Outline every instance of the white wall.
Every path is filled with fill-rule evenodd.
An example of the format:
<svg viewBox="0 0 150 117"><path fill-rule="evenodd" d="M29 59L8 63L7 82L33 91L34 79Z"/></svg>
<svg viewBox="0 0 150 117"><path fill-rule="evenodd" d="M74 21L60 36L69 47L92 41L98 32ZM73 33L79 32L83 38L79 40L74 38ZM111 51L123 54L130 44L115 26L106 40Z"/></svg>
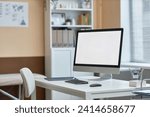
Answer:
<svg viewBox="0 0 150 117"><path fill-rule="evenodd" d="M123 39L123 43L122 58L123 63L124 62L128 61L126 62L130 61L130 32L129 34L130 30L130 26L129 17L130 19L129 10L129 0L121 0L120 5L121 3L121 8L120 6L121 10L121 13L120 11L121 15L120 14L121 18L121 27L125 28L124 29Z"/></svg>

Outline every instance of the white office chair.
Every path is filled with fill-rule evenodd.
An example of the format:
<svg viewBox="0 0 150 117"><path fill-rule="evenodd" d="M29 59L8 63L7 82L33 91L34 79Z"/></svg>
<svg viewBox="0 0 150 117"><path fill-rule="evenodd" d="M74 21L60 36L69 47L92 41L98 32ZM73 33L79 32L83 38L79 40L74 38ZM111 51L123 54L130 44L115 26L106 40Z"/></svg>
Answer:
<svg viewBox="0 0 150 117"><path fill-rule="evenodd" d="M21 70L20 68L20 73L22 77L23 81L23 87L22 98L23 100L25 96L26 98L30 97L33 92L35 91L35 86L36 88L35 83L35 81L34 76L30 69L28 68L22 68Z"/></svg>
<svg viewBox="0 0 150 117"><path fill-rule="evenodd" d="M5 91L0 88L0 93L1 93L10 98L16 100L20 99L24 99L25 96L26 98L31 96L31 95L35 90L36 89L35 82L35 78L46 78L46 76L43 76L45 75L35 73L33 74L30 69L26 68L22 68L21 70L20 68L20 75L19 73L13 74L0 74L0 87L3 86L8 86L19 85L19 95L20 96L16 97L9 93Z"/></svg>

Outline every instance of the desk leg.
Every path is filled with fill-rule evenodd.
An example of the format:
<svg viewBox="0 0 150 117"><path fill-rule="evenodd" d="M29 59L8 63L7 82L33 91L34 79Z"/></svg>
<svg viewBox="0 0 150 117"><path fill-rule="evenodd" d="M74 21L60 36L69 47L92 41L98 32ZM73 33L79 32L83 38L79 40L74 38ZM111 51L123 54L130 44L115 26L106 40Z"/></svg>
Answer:
<svg viewBox="0 0 150 117"><path fill-rule="evenodd" d="M34 91L31 95L31 100L36 100L36 87Z"/></svg>

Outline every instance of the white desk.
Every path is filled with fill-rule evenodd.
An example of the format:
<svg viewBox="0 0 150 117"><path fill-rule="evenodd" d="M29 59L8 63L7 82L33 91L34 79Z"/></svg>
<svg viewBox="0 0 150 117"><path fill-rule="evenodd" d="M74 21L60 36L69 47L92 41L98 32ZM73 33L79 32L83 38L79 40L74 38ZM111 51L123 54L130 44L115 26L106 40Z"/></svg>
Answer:
<svg viewBox="0 0 150 117"><path fill-rule="evenodd" d="M99 82L103 85L100 87L89 87L89 84L75 85L76 84L67 83L63 81L48 81L42 78L36 78L36 86L42 87L46 89L53 90L76 96L82 97L84 99L89 100L97 98L109 98L116 97L127 96L131 96L135 95L131 92L136 88L134 87L129 87L129 82L127 81L111 79L110 80L106 80ZM32 99L35 99L35 92L34 94Z"/></svg>

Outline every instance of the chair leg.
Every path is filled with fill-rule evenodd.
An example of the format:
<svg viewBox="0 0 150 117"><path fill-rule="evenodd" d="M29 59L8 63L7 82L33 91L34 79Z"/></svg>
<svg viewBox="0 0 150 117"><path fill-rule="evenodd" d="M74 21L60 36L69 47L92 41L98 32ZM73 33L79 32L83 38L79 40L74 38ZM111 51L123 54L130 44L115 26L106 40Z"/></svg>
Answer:
<svg viewBox="0 0 150 117"><path fill-rule="evenodd" d="M0 88L0 92L5 95L11 98L12 99L17 100L19 99L14 96L1 89Z"/></svg>
<svg viewBox="0 0 150 117"><path fill-rule="evenodd" d="M21 101L22 89L22 85L19 85L19 88L18 97Z"/></svg>

